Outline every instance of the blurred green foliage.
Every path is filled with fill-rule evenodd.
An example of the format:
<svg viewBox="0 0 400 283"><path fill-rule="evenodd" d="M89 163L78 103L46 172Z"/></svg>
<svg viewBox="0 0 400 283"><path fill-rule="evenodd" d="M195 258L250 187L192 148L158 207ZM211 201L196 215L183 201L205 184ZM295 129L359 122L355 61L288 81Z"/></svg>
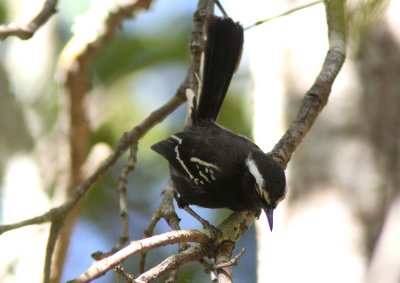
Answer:
<svg viewBox="0 0 400 283"><path fill-rule="evenodd" d="M4 2L0 2L0 23L4 23L6 20L6 8Z"/></svg>
<svg viewBox="0 0 400 283"><path fill-rule="evenodd" d="M186 28L179 30L179 33L165 34L161 34L142 36L135 34L120 34L113 39L95 62L94 67L95 77L102 82L119 78L129 73L139 71L147 67L166 62L183 62L187 63L189 59L189 53L187 48L190 31L190 26L186 24Z"/></svg>

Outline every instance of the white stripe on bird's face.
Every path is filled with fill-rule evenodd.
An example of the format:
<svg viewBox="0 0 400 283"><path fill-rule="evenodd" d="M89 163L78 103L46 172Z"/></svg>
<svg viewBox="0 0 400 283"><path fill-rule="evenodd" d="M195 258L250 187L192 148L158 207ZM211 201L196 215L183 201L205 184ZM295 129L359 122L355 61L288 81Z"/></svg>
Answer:
<svg viewBox="0 0 400 283"><path fill-rule="evenodd" d="M250 173L252 174L256 181L258 187L263 187L264 185L264 180L254 160L250 155L246 160L246 165L248 168Z"/></svg>
<svg viewBox="0 0 400 283"><path fill-rule="evenodd" d="M264 189L265 185L265 181L258 168L255 161L254 160L251 155L246 159L246 165L254 178L256 182L256 191L260 198L262 198L266 203L270 204L270 201L268 192Z"/></svg>

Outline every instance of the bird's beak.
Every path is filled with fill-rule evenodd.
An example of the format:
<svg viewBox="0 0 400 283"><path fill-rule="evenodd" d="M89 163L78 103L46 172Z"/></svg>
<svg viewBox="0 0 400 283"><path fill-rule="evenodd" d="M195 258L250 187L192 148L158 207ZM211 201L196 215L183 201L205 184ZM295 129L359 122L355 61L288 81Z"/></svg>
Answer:
<svg viewBox="0 0 400 283"><path fill-rule="evenodd" d="M272 232L273 226L273 208L265 208L263 209L265 213L266 214L270 229Z"/></svg>

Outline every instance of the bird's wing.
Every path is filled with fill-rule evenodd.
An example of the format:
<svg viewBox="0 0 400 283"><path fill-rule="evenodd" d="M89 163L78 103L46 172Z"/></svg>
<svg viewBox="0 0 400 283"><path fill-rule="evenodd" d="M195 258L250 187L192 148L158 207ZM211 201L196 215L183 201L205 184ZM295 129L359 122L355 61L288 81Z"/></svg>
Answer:
<svg viewBox="0 0 400 283"><path fill-rule="evenodd" d="M184 174L196 184L205 185L213 183L225 178L227 175L232 173L232 169L235 165L230 162L226 163L227 157L223 155L221 150L216 149L216 147L226 146L217 138L212 136L208 136L201 133L196 134L185 132L181 132L159 142L152 146L152 149L167 159L173 168ZM228 164L232 168L222 167L223 164ZM228 155L228 158L232 158L232 155Z"/></svg>

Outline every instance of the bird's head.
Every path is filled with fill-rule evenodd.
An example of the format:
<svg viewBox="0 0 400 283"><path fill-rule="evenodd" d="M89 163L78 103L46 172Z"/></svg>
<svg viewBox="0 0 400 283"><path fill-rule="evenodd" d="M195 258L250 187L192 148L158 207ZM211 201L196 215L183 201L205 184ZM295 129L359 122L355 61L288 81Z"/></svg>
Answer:
<svg viewBox="0 0 400 283"><path fill-rule="evenodd" d="M252 189L256 202L265 213L267 217L271 231L273 227L273 212L279 202L285 198L286 190L286 180L284 172L280 165L268 155L260 151L253 152L246 158L246 164L248 171L254 179L255 183L254 187Z"/></svg>

